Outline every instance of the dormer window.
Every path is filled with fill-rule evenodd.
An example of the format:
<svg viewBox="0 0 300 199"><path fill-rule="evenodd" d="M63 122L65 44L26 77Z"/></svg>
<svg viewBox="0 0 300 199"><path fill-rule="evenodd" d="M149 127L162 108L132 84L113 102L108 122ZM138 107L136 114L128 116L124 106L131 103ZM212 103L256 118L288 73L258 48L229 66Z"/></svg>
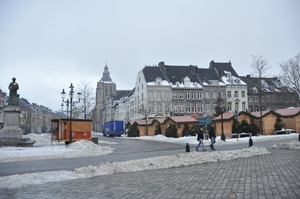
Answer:
<svg viewBox="0 0 300 199"><path fill-rule="evenodd" d="M158 77L157 79L156 77L156 85L161 85L161 83L162 79Z"/></svg>
<svg viewBox="0 0 300 199"><path fill-rule="evenodd" d="M209 84L212 85L218 85L218 80L209 80Z"/></svg>
<svg viewBox="0 0 300 199"><path fill-rule="evenodd" d="M258 91L256 87L253 88L253 93L258 93Z"/></svg>
<svg viewBox="0 0 300 199"><path fill-rule="evenodd" d="M231 72L227 72L227 74L226 72L227 78L231 79Z"/></svg>
<svg viewBox="0 0 300 199"><path fill-rule="evenodd" d="M184 80L184 86L186 87L190 87L190 78L189 77L185 77Z"/></svg>

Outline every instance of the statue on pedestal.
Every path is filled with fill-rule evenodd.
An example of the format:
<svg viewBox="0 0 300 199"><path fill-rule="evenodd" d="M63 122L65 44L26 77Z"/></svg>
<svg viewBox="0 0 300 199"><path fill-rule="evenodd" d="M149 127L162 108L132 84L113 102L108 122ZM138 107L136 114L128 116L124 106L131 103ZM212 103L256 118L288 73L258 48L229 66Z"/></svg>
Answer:
<svg viewBox="0 0 300 199"><path fill-rule="evenodd" d="M3 122L4 126L3 127L0 131L0 147L3 146L31 146L36 142L34 141L33 141L28 138L24 138L22 137L23 133L22 129L20 127L20 115L21 111L19 105L19 96L17 93L18 88L19 90L19 86L17 82L15 77L13 77L11 82L8 87L10 91L9 93L8 106L4 108Z"/></svg>
<svg viewBox="0 0 300 199"><path fill-rule="evenodd" d="M18 88L19 90L19 86L17 82L16 83L16 78L14 77L13 76L12 81L9 85L8 89L10 90L9 94L8 105L19 105L18 100L19 102L19 95L17 93Z"/></svg>

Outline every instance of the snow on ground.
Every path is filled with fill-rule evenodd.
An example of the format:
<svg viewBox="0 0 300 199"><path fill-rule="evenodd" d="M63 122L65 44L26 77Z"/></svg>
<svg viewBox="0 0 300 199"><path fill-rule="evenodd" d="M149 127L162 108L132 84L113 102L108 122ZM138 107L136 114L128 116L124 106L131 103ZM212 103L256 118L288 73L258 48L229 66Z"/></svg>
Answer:
<svg viewBox="0 0 300 199"><path fill-rule="evenodd" d="M182 144L190 143L188 144L198 144L198 142L196 138L196 136L191 136L176 138L168 138L162 135L158 135L156 136L146 136L135 138L127 138L130 139L137 139L150 140L175 143ZM293 138L298 139L299 134L294 133L292 134L277 135L259 136L252 136L251 138L255 144L255 142L256 142L268 140L281 140L287 138ZM218 136L215 144L216 146L221 145L227 145L243 143L248 143L249 141L249 137L237 138L227 138L226 141L222 141L220 136ZM209 145L210 143L210 139L206 140L203 140L205 145Z"/></svg>
<svg viewBox="0 0 300 199"><path fill-rule="evenodd" d="M105 163L100 163L99 166L90 166L77 168L73 171L68 171L64 170L58 171L30 173L0 177L0 181L5 182L0 184L0 188L16 188L28 185L39 184L50 182L55 182L81 178L87 178L95 176L112 174L119 172L129 172L159 169L186 166L198 164L236 159L234 158L248 157L256 155L261 155L270 153L266 148L254 146L246 149L226 151L200 152L195 152L185 153L169 156L146 158L121 162ZM71 144L67 147L63 144L58 145L57 143L51 145L50 140L46 135L40 135L31 134L27 135L33 140L36 140L34 147L0 147L0 162L11 161L15 161L33 159L49 158L58 157L56 158L70 157L71 154L78 157L79 156L95 155L101 155L113 152L111 147L105 147L100 144L97 145L89 141L79 141ZM161 135L152 137L148 136L137 138L120 137L116 139L144 139L167 142L181 143L198 144L195 136L179 138L167 138ZM258 141L265 139L271 139L298 138L298 134L290 134L288 135L264 136L252 137L253 140ZM300 149L300 142L293 142L276 144L272 148L295 149ZM218 136L216 145L237 143L242 142L248 142L250 138L226 139L226 142L222 141ZM118 144L114 142L105 142L108 144ZM209 140L205 140L205 144L209 144Z"/></svg>
<svg viewBox="0 0 300 199"><path fill-rule="evenodd" d="M288 149L300 149L300 142L294 141L286 143L280 143L276 144L273 146L271 147L273 148Z"/></svg>
<svg viewBox="0 0 300 199"><path fill-rule="evenodd" d="M0 163L3 162L19 161L28 160L46 159L57 158L65 158L85 156L97 156L106 154L114 152L112 147L108 146L101 146L101 142L97 145L90 141L83 140L75 142L69 145L65 145L65 143L59 143L55 142L51 143L50 134L40 134L42 135L34 134L29 134L22 137L27 137L31 140L35 140L33 147L0 147ZM106 142L106 144L118 144L114 142L111 143Z"/></svg>

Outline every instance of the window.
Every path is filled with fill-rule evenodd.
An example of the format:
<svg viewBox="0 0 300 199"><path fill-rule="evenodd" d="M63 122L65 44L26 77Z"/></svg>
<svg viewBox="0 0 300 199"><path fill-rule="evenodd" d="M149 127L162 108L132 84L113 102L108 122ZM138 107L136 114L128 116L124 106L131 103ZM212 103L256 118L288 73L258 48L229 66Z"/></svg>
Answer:
<svg viewBox="0 0 300 199"><path fill-rule="evenodd" d="M176 104L173 108L173 111L174 113L178 113L178 106Z"/></svg>
<svg viewBox="0 0 300 199"><path fill-rule="evenodd" d="M255 86L253 89L253 93L258 93L257 88Z"/></svg>
<svg viewBox="0 0 300 199"><path fill-rule="evenodd" d="M210 102L206 102L205 104L206 108L206 112L209 112L210 110Z"/></svg>
<svg viewBox="0 0 300 199"><path fill-rule="evenodd" d="M258 102L258 97L254 97L254 102Z"/></svg>
<svg viewBox="0 0 300 199"><path fill-rule="evenodd" d="M161 101L161 93L157 93L156 96L157 96L156 99L157 101Z"/></svg>
<svg viewBox="0 0 300 199"><path fill-rule="evenodd" d="M195 105L193 105L191 107L192 109L192 113L195 113L196 112L196 108Z"/></svg>
<svg viewBox="0 0 300 199"><path fill-rule="evenodd" d="M165 93L165 99L163 100L167 101L171 100L169 98L169 93Z"/></svg>
<svg viewBox="0 0 300 199"><path fill-rule="evenodd" d="M186 105L186 113L190 113L190 108L191 110L190 106L191 105Z"/></svg>
<svg viewBox="0 0 300 199"><path fill-rule="evenodd" d="M234 91L234 97L236 98L240 97L238 95L238 91Z"/></svg>
<svg viewBox="0 0 300 199"><path fill-rule="evenodd" d="M162 113L162 108L161 104L158 104L157 109L158 107L158 113Z"/></svg>
<svg viewBox="0 0 300 199"><path fill-rule="evenodd" d="M112 93L112 87L110 87L110 93Z"/></svg>
<svg viewBox="0 0 300 199"><path fill-rule="evenodd" d="M227 91L227 98L231 98L231 91Z"/></svg>
<svg viewBox="0 0 300 199"><path fill-rule="evenodd" d="M144 94L142 92L141 100L144 101Z"/></svg>
<svg viewBox="0 0 300 199"><path fill-rule="evenodd" d="M200 92L198 94L198 99L203 99L203 94L204 93Z"/></svg>
<svg viewBox="0 0 300 199"><path fill-rule="evenodd" d="M180 108L179 112L180 110L180 113L184 113L184 106L181 105Z"/></svg>
<svg viewBox="0 0 300 199"><path fill-rule="evenodd" d="M177 99L178 97L178 95L175 91L173 94L173 99Z"/></svg>
<svg viewBox="0 0 300 199"><path fill-rule="evenodd" d="M225 98L225 92L223 91L221 91L221 97L224 98Z"/></svg>
<svg viewBox="0 0 300 199"><path fill-rule="evenodd" d="M149 111L150 113L154 113L154 107L153 106L149 106Z"/></svg>
<svg viewBox="0 0 300 199"><path fill-rule="evenodd" d="M252 97L248 97L248 102L252 102Z"/></svg>
<svg viewBox="0 0 300 199"><path fill-rule="evenodd" d="M227 106L227 111L231 111L232 110L232 106L231 103L228 103Z"/></svg>
<svg viewBox="0 0 300 199"><path fill-rule="evenodd" d="M245 91L242 91L241 93L241 97L243 97L244 99L245 95Z"/></svg>
<svg viewBox="0 0 300 199"><path fill-rule="evenodd" d="M237 102L235 102L235 110L239 110L239 103Z"/></svg>
<svg viewBox="0 0 300 199"><path fill-rule="evenodd" d="M196 93L192 93L192 99L196 99Z"/></svg>
<svg viewBox="0 0 300 199"><path fill-rule="evenodd" d="M179 97L181 99L185 98L184 97L182 92L180 92Z"/></svg>
<svg viewBox="0 0 300 199"><path fill-rule="evenodd" d="M209 93L209 91L205 91L205 98L210 98Z"/></svg>
<svg viewBox="0 0 300 199"><path fill-rule="evenodd" d="M213 91L213 98L217 98L217 92L215 91Z"/></svg>
<svg viewBox="0 0 300 199"><path fill-rule="evenodd" d="M187 92L186 95L186 99L190 99L190 93Z"/></svg>
<svg viewBox="0 0 300 199"><path fill-rule="evenodd" d="M246 105L244 101L242 104L242 111L245 111L246 109Z"/></svg>
<svg viewBox="0 0 300 199"><path fill-rule="evenodd" d="M198 108L197 112L202 113L203 111L203 109L201 105L198 105L197 109Z"/></svg>
<svg viewBox="0 0 300 199"><path fill-rule="evenodd" d="M149 93L148 95L149 97L149 101L153 101L154 97L153 93Z"/></svg>

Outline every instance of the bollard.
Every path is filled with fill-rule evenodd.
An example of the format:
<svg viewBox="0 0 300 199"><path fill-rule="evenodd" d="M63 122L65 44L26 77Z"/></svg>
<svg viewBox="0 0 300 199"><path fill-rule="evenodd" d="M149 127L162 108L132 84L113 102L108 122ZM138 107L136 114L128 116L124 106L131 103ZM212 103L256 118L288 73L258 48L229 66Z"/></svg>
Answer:
<svg viewBox="0 0 300 199"><path fill-rule="evenodd" d="M298 141L300 142L300 132L299 135Z"/></svg>
<svg viewBox="0 0 300 199"><path fill-rule="evenodd" d="M186 145L186 152L190 152L190 147L188 143Z"/></svg>
<svg viewBox="0 0 300 199"><path fill-rule="evenodd" d="M251 137L250 136L249 143L249 147L253 146L253 141Z"/></svg>

